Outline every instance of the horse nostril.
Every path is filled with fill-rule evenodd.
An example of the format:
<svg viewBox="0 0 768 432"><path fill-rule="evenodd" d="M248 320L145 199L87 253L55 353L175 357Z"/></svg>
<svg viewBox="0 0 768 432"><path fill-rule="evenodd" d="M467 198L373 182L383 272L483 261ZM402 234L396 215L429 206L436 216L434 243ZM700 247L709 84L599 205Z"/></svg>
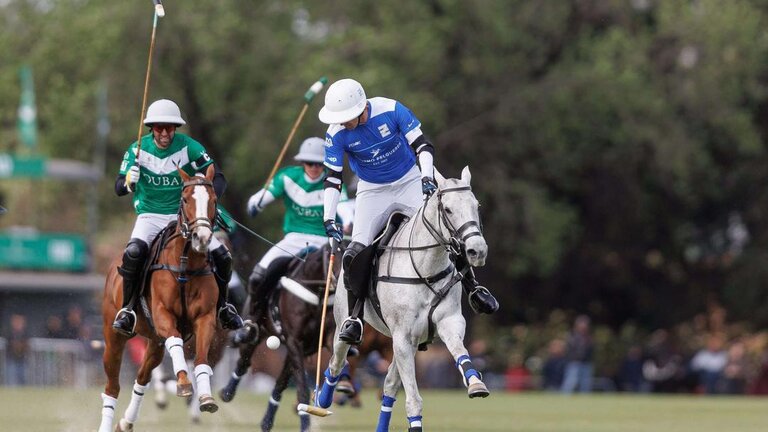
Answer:
<svg viewBox="0 0 768 432"><path fill-rule="evenodd" d="M477 251L473 249L469 249L468 248L467 253L468 256L473 258L477 256Z"/></svg>

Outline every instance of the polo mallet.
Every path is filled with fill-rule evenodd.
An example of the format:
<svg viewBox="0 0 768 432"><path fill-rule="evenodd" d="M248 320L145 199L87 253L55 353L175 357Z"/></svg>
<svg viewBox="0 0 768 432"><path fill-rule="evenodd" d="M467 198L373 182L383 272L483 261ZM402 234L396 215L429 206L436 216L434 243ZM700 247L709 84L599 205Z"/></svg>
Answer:
<svg viewBox="0 0 768 432"><path fill-rule="evenodd" d="M137 150L135 159L137 167L139 164L139 156L141 148L141 139L146 107L151 71L152 61L152 56L155 44L155 40L158 17L165 17L165 12L161 0L153 0L154 5L154 14L148 60L146 72L140 118L137 137Z"/></svg>
<svg viewBox="0 0 768 432"><path fill-rule="evenodd" d="M317 406L317 399L320 386L321 368L321 357L324 335L325 320L331 280L333 276L333 268L335 257L335 252L338 246L337 242L333 241L331 248L326 282L322 307L317 357L316 382L314 396L315 394L315 405L301 404L297 405L297 410L321 417L325 417L334 413L324 408Z"/></svg>
<svg viewBox="0 0 768 432"><path fill-rule="evenodd" d="M280 165L289 145L293 138L310 104L314 98L322 89L327 82L327 78L323 76L311 86L304 96L305 103L291 130L265 183L263 189L266 190ZM262 194L258 202L256 208L260 207L264 194Z"/></svg>

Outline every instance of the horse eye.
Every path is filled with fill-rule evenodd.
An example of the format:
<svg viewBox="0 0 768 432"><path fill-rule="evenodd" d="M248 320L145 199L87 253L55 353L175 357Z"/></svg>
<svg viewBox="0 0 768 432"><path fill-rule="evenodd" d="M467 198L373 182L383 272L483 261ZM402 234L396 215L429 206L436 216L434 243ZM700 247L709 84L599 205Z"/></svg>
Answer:
<svg viewBox="0 0 768 432"><path fill-rule="evenodd" d="M452 214L452 210L450 208L446 207L445 210L447 214Z"/></svg>

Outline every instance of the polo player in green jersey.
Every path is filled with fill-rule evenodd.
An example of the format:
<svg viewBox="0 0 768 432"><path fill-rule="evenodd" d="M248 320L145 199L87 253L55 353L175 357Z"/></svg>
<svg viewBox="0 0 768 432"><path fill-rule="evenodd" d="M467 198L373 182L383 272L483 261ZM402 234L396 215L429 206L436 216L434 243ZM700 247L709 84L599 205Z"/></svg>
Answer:
<svg viewBox="0 0 768 432"><path fill-rule="evenodd" d="M178 172L180 168L190 175L205 171L208 166L214 163L201 144L189 136L176 132L176 128L185 124L177 104L170 100L162 99L152 103L148 108L144 124L150 128L150 133L141 138L140 153L136 142L132 143L125 154L115 184L115 191L118 197L133 193L133 205L138 216L118 270L123 278L123 303L114 320L113 330L129 337L135 335L136 315L134 309L139 293L140 274L149 253L149 246L159 232L177 217L183 183ZM225 329L236 329L242 327L243 322L233 306L227 302L227 287L232 271L232 258L228 249L217 238L212 237L209 248L214 267L214 274L219 289L218 318ZM216 171L212 186L220 198L226 189L226 178L214 164Z"/></svg>

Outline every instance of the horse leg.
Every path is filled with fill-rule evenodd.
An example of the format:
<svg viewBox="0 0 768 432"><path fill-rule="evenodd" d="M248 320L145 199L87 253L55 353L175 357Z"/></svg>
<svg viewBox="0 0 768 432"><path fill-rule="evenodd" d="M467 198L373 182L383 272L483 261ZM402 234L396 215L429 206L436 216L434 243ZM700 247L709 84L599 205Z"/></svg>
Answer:
<svg viewBox="0 0 768 432"><path fill-rule="evenodd" d="M269 400L267 409L261 421L261 428L262 432L267 432L271 431L274 424L275 416L282 398L282 394L288 385L290 377L293 371L293 367L289 359L286 359L282 369L275 383L271 396Z"/></svg>
<svg viewBox="0 0 768 432"><path fill-rule="evenodd" d="M116 432L133 431L133 426L137 420L138 416L145 393L151 378L152 370L158 366L162 361L164 353L162 345L150 341L147 346L144 358L138 372L137 378L134 384L131 400L125 412L123 418L117 423Z"/></svg>
<svg viewBox="0 0 768 432"><path fill-rule="evenodd" d="M329 361L329 366L324 373L324 380L320 392L316 397L317 404L323 408L328 408L333 401L333 395L342 375L345 374L349 375L349 365L346 359L347 352L350 346L338 338L339 328L337 328L334 340L334 352Z"/></svg>
<svg viewBox="0 0 768 432"><path fill-rule="evenodd" d="M475 368L463 343L466 322L461 314L446 317L436 324L437 330L439 336L453 356L455 361L456 366L461 374L464 384L468 389L468 398L474 398L479 397L483 398L489 396L489 391L486 386L482 381L481 374Z"/></svg>
<svg viewBox="0 0 768 432"><path fill-rule="evenodd" d="M376 432L388 432L393 408L397 393L402 383L400 378L398 369L395 361L393 360L390 364L387 374L384 381L382 400L380 414L377 426Z"/></svg>
<svg viewBox="0 0 768 432"><path fill-rule="evenodd" d="M286 346L288 353L288 357L285 364L291 363L294 375L294 379L296 387L298 402L301 404L309 404L309 400L310 396L307 384L307 380L306 371L304 367L303 342L294 337L290 336L286 338ZM310 429L310 420L309 413L300 410L299 414L300 422L300 432L308 432Z"/></svg>
<svg viewBox="0 0 768 432"><path fill-rule="evenodd" d="M195 322L196 348L194 373L199 397L200 407L200 411L214 413L219 409L212 395L210 380L213 374L212 369L208 363L208 354L214 335L216 327L216 318L212 313L198 318Z"/></svg>
<svg viewBox="0 0 768 432"><path fill-rule="evenodd" d="M167 409L168 401L166 386L164 380L164 375L163 368L162 364L152 370L152 376L151 380L154 393L154 398L156 406L161 410Z"/></svg>
<svg viewBox="0 0 768 432"><path fill-rule="evenodd" d="M229 402L234 399L237 388L243 376L247 373L250 368L251 363L251 359L260 341L260 337L255 340L244 344L239 350L240 354L235 369L232 374L228 383L220 392L221 399L225 402Z"/></svg>
<svg viewBox="0 0 768 432"><path fill-rule="evenodd" d="M348 364L346 360L347 355L350 345L344 342L339 339L340 327L337 325L334 335L334 340L333 353L330 359L328 369L324 372L325 379L319 394L314 395L319 406L327 409L331 404L333 400L333 394L344 369L348 369ZM346 289L342 289L343 285L339 283L334 302L334 318L337 323L343 322L347 317L348 310ZM343 269L338 278L339 282L343 280Z"/></svg>
<svg viewBox="0 0 768 432"><path fill-rule="evenodd" d="M101 421L98 432L111 432L114 415L118 397L120 390L119 376L123 353L127 340L124 336L119 335L112 331L111 326L111 317L104 319L105 350L103 356L103 366L107 379L107 383L101 397L103 403Z"/></svg>
<svg viewBox="0 0 768 432"><path fill-rule="evenodd" d="M410 335L401 333L393 333L394 360L406 394L406 412L409 423L409 432L422 432L422 399L419 393L416 381L415 366L415 353L416 347Z"/></svg>

